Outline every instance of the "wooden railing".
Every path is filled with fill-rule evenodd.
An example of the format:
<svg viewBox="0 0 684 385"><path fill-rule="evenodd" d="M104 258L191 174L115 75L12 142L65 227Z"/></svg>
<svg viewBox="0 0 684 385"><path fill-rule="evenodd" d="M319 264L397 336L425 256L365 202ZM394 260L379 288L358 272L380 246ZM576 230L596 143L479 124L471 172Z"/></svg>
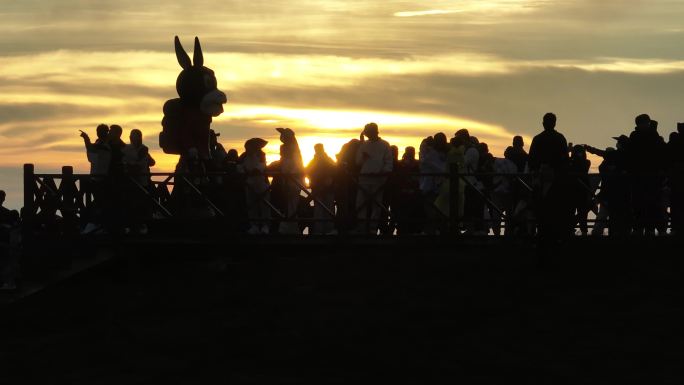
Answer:
<svg viewBox="0 0 684 385"><path fill-rule="evenodd" d="M34 228L44 226L55 217L59 218L61 231L78 232L93 215L94 210L106 211L104 215L118 214L133 202L147 210L146 223L153 224L160 220L172 218L188 221L198 217L219 219L225 223L240 221L247 225L255 221L295 222L309 224L322 221L333 222L339 232L350 232L354 223L358 229L360 223L365 224L367 231L374 221L380 220L384 223L417 222L421 225L434 223L441 233L460 234L463 229L463 213L458 211L462 188L469 187L483 199L487 208L501 215L501 228L507 227L510 208L498 207L486 190L474 186L471 177L508 178L518 191L518 196L532 196L535 192L530 182L539 177L529 174L465 174L452 167L448 173L410 173L358 174L339 172L335 177L335 198L332 204L303 183L304 175L269 172L249 175L237 172L193 174L155 173L144 175L123 175L112 177L92 175L74 174L72 167L64 166L61 174L36 174L32 164L25 164L24 169L24 222ZM435 205L434 196L426 197L415 191L421 198L420 204L429 214L414 218L396 217L401 207L387 207L397 203L377 197L372 191L364 191L364 184L359 185L359 178L381 178L380 191L389 184L429 177L442 178L449 188L447 212ZM264 191L254 191L246 180L251 177L261 177L270 180L277 179L299 189L299 199L307 206L318 205L322 207L325 215L314 217L283 209L269 197L275 186L271 182ZM594 201L600 178L598 174L589 174L592 186L584 186ZM263 217L250 216L251 208L258 204L268 205L268 215ZM381 218L372 218L361 215L368 206L380 206ZM360 202L356 194L366 195ZM245 200L247 194L257 199ZM596 222L589 218L589 228ZM196 213L203 210L203 215L188 215Z"/></svg>

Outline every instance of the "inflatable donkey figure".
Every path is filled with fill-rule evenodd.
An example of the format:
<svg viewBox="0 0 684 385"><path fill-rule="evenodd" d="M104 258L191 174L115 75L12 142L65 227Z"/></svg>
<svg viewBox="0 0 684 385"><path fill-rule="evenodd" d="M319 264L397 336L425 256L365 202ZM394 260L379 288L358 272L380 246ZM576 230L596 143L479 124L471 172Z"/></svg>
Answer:
<svg viewBox="0 0 684 385"><path fill-rule="evenodd" d="M170 99L163 106L164 117L162 121L162 131L159 136L159 144L165 153L180 155L180 163L207 161L210 157L209 143L210 125L213 117L219 116L223 111L223 104L227 102L227 96L217 88L217 81L213 71L203 65L203 56L199 40L195 36L193 60L192 63L176 35L175 40L175 53L182 70L178 76L175 87L180 98Z"/></svg>

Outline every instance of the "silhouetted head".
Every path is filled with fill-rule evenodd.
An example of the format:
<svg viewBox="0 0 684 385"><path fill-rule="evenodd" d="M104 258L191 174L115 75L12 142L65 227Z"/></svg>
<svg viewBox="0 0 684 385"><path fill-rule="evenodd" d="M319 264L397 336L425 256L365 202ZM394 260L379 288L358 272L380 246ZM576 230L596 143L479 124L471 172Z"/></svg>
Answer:
<svg viewBox="0 0 684 385"><path fill-rule="evenodd" d="M203 65L203 55L199 40L196 36L195 38L194 49L192 62L180 42L177 35L174 40L175 44L175 51L178 62L183 69L178 76L176 84L176 88L182 102L186 105L194 107L198 107L206 114L212 116L219 116L223 111L223 104L227 103L227 98L225 94L217 88L217 81L213 71Z"/></svg>
<svg viewBox="0 0 684 385"><path fill-rule="evenodd" d="M226 161L231 162L238 162L239 158L238 151L235 149L229 149L226 155Z"/></svg>
<svg viewBox="0 0 684 385"><path fill-rule="evenodd" d="M132 129L129 136L130 142L131 144L135 146L141 146L142 144L143 139L142 132L138 129Z"/></svg>
<svg viewBox="0 0 684 385"><path fill-rule="evenodd" d="M554 130L556 126L556 121L557 119L555 114L553 113L546 113L543 118L543 126L546 131Z"/></svg>
<svg viewBox="0 0 684 385"><path fill-rule="evenodd" d="M469 141L469 145L477 147L479 145L479 141L477 137L473 136L470 136Z"/></svg>
<svg viewBox="0 0 684 385"><path fill-rule="evenodd" d="M639 129L649 129L651 126L651 120L649 115L647 114L640 114L642 115L638 115L635 119L636 128Z"/></svg>
<svg viewBox="0 0 684 385"><path fill-rule="evenodd" d="M109 127L105 124L99 124L96 129L96 134L98 139L105 139L108 135L109 131Z"/></svg>
<svg viewBox="0 0 684 385"><path fill-rule="evenodd" d="M314 145L314 150L316 155L324 155L325 153L324 145L322 143L318 143Z"/></svg>
<svg viewBox="0 0 684 385"><path fill-rule="evenodd" d="M122 127L118 125L111 125L111 126L109 130L108 137L111 139L120 139L122 135L123 131Z"/></svg>
<svg viewBox="0 0 684 385"><path fill-rule="evenodd" d="M364 127L363 133L370 139L377 139L379 136L379 129L377 124L373 122L366 124Z"/></svg>
<svg viewBox="0 0 684 385"><path fill-rule="evenodd" d="M0 206L4 204L6 197L6 192L4 190L0 190Z"/></svg>
<svg viewBox="0 0 684 385"><path fill-rule="evenodd" d="M658 121L655 120L651 120L649 124L649 127L652 131L657 132L658 126Z"/></svg>
<svg viewBox="0 0 684 385"><path fill-rule="evenodd" d="M429 147L434 147L434 138L431 136L424 138L421 142L420 146L421 152L424 148Z"/></svg>
<svg viewBox="0 0 684 385"><path fill-rule="evenodd" d="M514 156L514 148L511 146L509 146L505 149L504 154L504 158L510 160L512 160Z"/></svg>
<svg viewBox="0 0 684 385"><path fill-rule="evenodd" d="M395 145L391 145L390 148L393 160L397 161L399 156L399 150L397 146Z"/></svg>
<svg viewBox="0 0 684 385"><path fill-rule="evenodd" d="M617 141L616 146L618 150L622 149L626 149L629 143L629 137L628 137L625 135L621 135L618 137L613 137L613 139Z"/></svg>
<svg viewBox="0 0 684 385"><path fill-rule="evenodd" d="M275 129L280 133L280 141L285 144L297 143L296 142L296 140L294 131L288 128L285 128L279 127Z"/></svg>
<svg viewBox="0 0 684 385"><path fill-rule="evenodd" d="M684 123L677 123L677 132L682 135L684 135Z"/></svg>
<svg viewBox="0 0 684 385"><path fill-rule="evenodd" d="M514 136L512 144L513 144L513 147L519 148L523 148L524 146L524 141L522 137L523 136L516 135L518 136Z"/></svg>
<svg viewBox="0 0 684 385"><path fill-rule="evenodd" d="M405 148L405 151L402 157L403 160L415 160L415 148L411 146Z"/></svg>
<svg viewBox="0 0 684 385"><path fill-rule="evenodd" d="M488 154L489 154L489 151L488 144L484 142L477 144L477 147L478 151L481 155Z"/></svg>
<svg viewBox="0 0 684 385"><path fill-rule="evenodd" d="M435 148L441 151L446 150L447 146L447 139L445 134L441 132L438 133L433 136L434 140L434 144Z"/></svg>
<svg viewBox="0 0 684 385"><path fill-rule="evenodd" d="M465 130L459 130L455 135L450 141L450 144L455 147L463 146L468 145L470 141L470 137L468 131L464 129Z"/></svg>
<svg viewBox="0 0 684 385"><path fill-rule="evenodd" d="M572 157L586 159L586 152L585 148L581 145L574 145L572 148Z"/></svg>
<svg viewBox="0 0 684 385"><path fill-rule="evenodd" d="M677 132L671 132L668 139L669 141L669 143L674 143L678 142L679 138L680 138L680 134Z"/></svg>
<svg viewBox="0 0 684 385"><path fill-rule="evenodd" d="M460 138L460 140L464 143L470 142L469 141L470 135L468 130L466 129L460 129L454 134L454 138Z"/></svg>
<svg viewBox="0 0 684 385"><path fill-rule="evenodd" d="M263 147L265 147L268 142L266 140L259 138L251 138L245 142L244 146L247 153L252 153L260 151Z"/></svg>

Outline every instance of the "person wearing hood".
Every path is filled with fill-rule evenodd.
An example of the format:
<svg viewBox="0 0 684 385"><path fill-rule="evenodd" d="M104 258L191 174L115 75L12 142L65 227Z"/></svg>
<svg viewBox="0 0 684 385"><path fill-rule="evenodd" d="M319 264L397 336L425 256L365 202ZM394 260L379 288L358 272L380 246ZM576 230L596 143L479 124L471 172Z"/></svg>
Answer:
<svg viewBox="0 0 684 385"><path fill-rule="evenodd" d="M297 211L300 200L301 189L304 184L304 169L302 157L300 150L294 131L288 128L275 128L280 134L280 140L282 144L280 147L280 173L287 174L284 179L283 192L286 219L280 222L279 228L279 232L283 234L297 234L301 233L297 221Z"/></svg>
<svg viewBox="0 0 684 385"><path fill-rule="evenodd" d="M315 155L306 168L306 173L308 176L312 193L316 199L314 202L314 221L311 234L330 234L335 232L334 219L335 208L334 203L334 179L336 172L336 165L332 158L326 154L323 144L319 143L314 146Z"/></svg>
<svg viewBox="0 0 684 385"><path fill-rule="evenodd" d="M269 183L265 174L266 168L266 159L265 154L262 150L268 142L260 138L253 138L246 141L244 146L246 151L241 155L240 169L247 175L245 189L246 202L248 209L248 216L250 219L250 227L247 233L252 234L269 234L270 208L266 202L269 198Z"/></svg>
<svg viewBox="0 0 684 385"><path fill-rule="evenodd" d="M360 166L359 187L356 208L359 221L358 226L359 230L364 229L370 234L377 235L378 225L382 205L383 189L388 176L363 175L368 174L390 173L393 169L393 160L389 143L379 137L379 131L376 123L370 123L365 125L364 129L360 136L360 145L356 155L356 164Z"/></svg>

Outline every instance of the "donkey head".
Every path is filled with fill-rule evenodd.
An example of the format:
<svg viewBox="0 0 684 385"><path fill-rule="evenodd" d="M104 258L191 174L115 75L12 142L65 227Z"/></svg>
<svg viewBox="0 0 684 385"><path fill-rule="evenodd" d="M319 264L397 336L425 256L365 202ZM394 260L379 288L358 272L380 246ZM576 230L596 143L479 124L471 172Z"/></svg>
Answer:
<svg viewBox="0 0 684 385"><path fill-rule="evenodd" d="M193 59L192 63L188 55L182 46L177 35L175 38L175 50L177 59L180 65L183 69L177 79L176 88L182 102L187 106L198 107L206 114L212 116L219 116L223 111L223 104L227 102L227 98L225 94L217 88L217 81L213 71L203 65L203 56L200 44L199 39L195 36Z"/></svg>

